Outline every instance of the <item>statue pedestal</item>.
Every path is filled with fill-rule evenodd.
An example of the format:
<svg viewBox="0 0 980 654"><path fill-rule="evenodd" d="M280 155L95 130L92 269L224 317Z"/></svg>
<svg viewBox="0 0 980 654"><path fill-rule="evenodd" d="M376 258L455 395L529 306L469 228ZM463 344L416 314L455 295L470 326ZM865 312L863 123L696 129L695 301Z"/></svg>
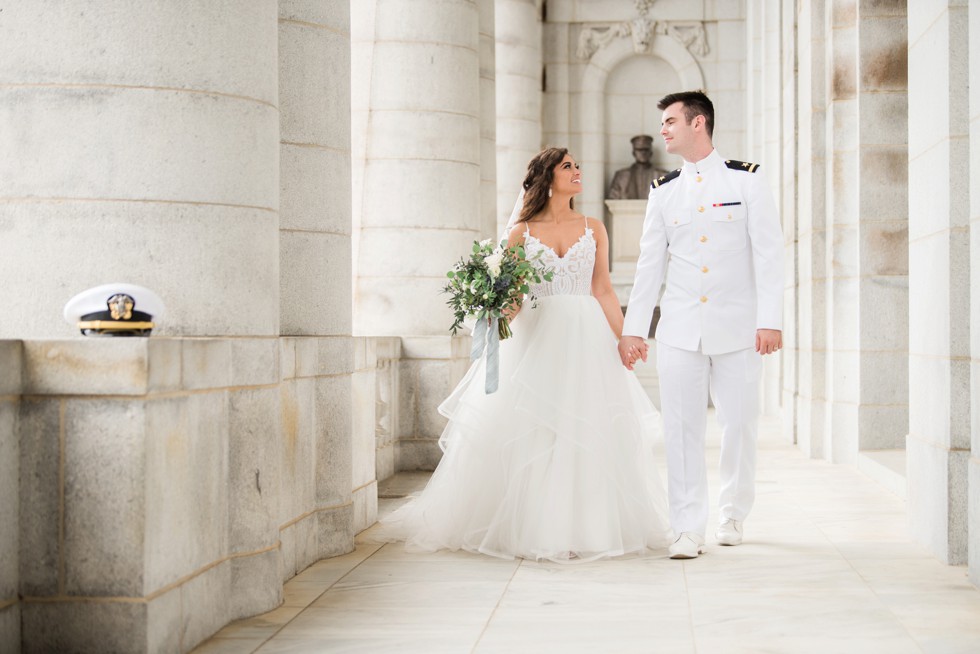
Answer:
<svg viewBox="0 0 980 654"><path fill-rule="evenodd" d="M642 199L608 199L605 203L610 213L610 252L611 280L621 306L626 306L632 287L638 258L640 251L640 242L647 201Z"/></svg>

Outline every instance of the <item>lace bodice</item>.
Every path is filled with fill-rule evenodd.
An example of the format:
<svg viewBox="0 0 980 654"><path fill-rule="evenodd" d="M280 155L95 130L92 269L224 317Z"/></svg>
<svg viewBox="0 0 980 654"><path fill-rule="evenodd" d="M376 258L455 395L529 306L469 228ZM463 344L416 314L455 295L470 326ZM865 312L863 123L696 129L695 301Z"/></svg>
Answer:
<svg viewBox="0 0 980 654"><path fill-rule="evenodd" d="M568 250L563 257L559 257L555 251L527 231L525 237L525 250L529 258L536 257L540 251L540 258L536 259L536 264L545 270L551 270L554 274L550 282L545 281L539 284L531 284L530 289L531 294L538 298L556 295L590 295L593 272L596 256L596 244L592 229L586 226L585 233Z"/></svg>

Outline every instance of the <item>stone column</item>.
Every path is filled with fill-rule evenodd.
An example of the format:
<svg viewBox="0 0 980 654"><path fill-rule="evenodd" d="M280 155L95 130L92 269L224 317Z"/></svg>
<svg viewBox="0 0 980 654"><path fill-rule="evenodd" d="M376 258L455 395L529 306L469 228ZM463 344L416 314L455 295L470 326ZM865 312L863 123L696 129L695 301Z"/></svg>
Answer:
<svg viewBox="0 0 980 654"><path fill-rule="evenodd" d="M373 435L363 435L354 446L351 422L351 378L353 367L352 325L350 95L350 3L344 0L309 3L279 0L279 63L281 214L279 235L280 315L282 335L281 354L286 366L277 396L287 448L283 450L283 496L279 516L284 555L284 580L321 558L351 551L355 531L374 522L376 514L376 489Z"/></svg>
<svg viewBox="0 0 980 654"><path fill-rule="evenodd" d="M801 316L807 323L801 362L814 371L804 391L806 407L801 413L802 444L812 456L823 456L835 462L862 462L859 452L900 447L906 419L907 366L903 362L906 350L907 283L905 178L902 170L906 161L905 10L883 9L871 4L832 1L824 5L827 67L822 85L812 75L820 55L811 45L806 63L801 62L801 98L826 93L823 139L832 152L822 176L813 170L813 156L801 156L801 196L813 212L801 230ZM822 115L818 109L801 124L801 149L819 141L821 134L813 135ZM817 30L817 5L805 10L800 29ZM826 189L826 230L821 230L822 198L814 195L821 186ZM826 278L826 304L823 300L820 277ZM824 412L821 383L828 403Z"/></svg>
<svg viewBox="0 0 980 654"><path fill-rule="evenodd" d="M813 458L824 458L829 452L825 446L827 404L826 399L826 377L827 315L825 295L827 272L825 219L826 209L826 128L827 90L825 68L825 0L814 0L801 5L798 18L799 70L797 189L798 197L798 339L799 399L797 415L797 443L804 453Z"/></svg>
<svg viewBox="0 0 980 654"><path fill-rule="evenodd" d="M355 324L358 335L445 335L450 315L439 292L451 263L480 235L480 100L478 10L472 0L414 0L376 0L372 69L368 72L372 80L361 206Z"/></svg>
<svg viewBox="0 0 980 654"><path fill-rule="evenodd" d="M510 216L530 159L542 148L541 112L542 83L541 25L535 0L497 0L495 18L496 61L497 163L498 194L497 199L497 219L501 230Z"/></svg>
<svg viewBox="0 0 980 654"><path fill-rule="evenodd" d="M497 225L496 142L496 81L495 0L477 0L479 11L479 58L480 80L480 211L481 219L480 232L483 237L497 237L500 232Z"/></svg>
<svg viewBox="0 0 980 654"><path fill-rule="evenodd" d="M358 203L360 207L354 330L358 335L403 337L400 423L399 468L432 467L441 455L435 443L445 424L435 409L459 378L457 361L465 348L447 335L452 318L441 291L452 263L470 249L473 240L481 236L480 10L473 0L379 0L352 5L354 24L359 31L353 67L370 84L356 89L355 124L365 125L364 156Z"/></svg>
<svg viewBox="0 0 980 654"><path fill-rule="evenodd" d="M0 31L0 185L0 303L7 309L0 323L0 337L67 337L78 333L60 317L65 302L76 293L99 284L121 280L151 287L166 302L167 312L154 333L185 335L277 335L279 330L278 291L278 96L276 62L275 3L184 0L143 6L117 0L107 3L25 3L4 8Z"/></svg>
<svg viewBox="0 0 980 654"><path fill-rule="evenodd" d="M784 238L788 239L791 248L794 241L792 215L785 215L783 174L784 142L782 131L782 113L785 89L781 67L783 62L781 38L781 0L765 0L763 22L763 90L762 155L761 162L782 220ZM764 357L762 404L762 412L767 415L778 415L781 397L780 382L782 360L787 357L781 354ZM784 296L784 317L787 309L793 305L793 295L791 291ZM791 332L793 323L789 319L784 326L784 336L792 344ZM791 284L793 277L790 273L785 280L785 284ZM786 261L794 261L793 252L789 252Z"/></svg>
<svg viewBox="0 0 980 654"><path fill-rule="evenodd" d="M782 134L779 149L781 160L780 188L781 194L780 212L783 221L785 282L783 335L784 349L778 356L782 364L782 381L771 395L779 397L784 428L783 435L791 443L797 442L799 375L799 314L798 309L799 285L797 244L799 240L797 157L798 124L798 66L796 32L797 18L794 0L780 0L781 8L780 42L781 69L780 74Z"/></svg>
<svg viewBox="0 0 980 654"><path fill-rule="evenodd" d="M970 182L968 127L968 8L963 2L908 3L909 124L916 126L909 133L909 377L915 381L909 397L908 478L908 513L911 533L945 563L958 564L967 561L967 480L970 451L970 313Z"/></svg>
<svg viewBox="0 0 980 654"><path fill-rule="evenodd" d="M781 29L782 8L780 0L765 0L765 2L750 3L746 11L746 26L749 51L746 63L748 72L747 113L749 117L747 159L759 163L769 185L784 224L784 234L791 249L795 240L793 232L792 211L789 216L784 215L786 207L783 201L784 187L782 176L785 143L783 138L784 82L782 70ZM764 357L764 369L761 383L760 408L764 414L778 415L781 397L780 382L781 371L780 366L785 354ZM789 346L793 339L787 332L792 329L793 320L784 318L784 341ZM784 298L785 305L784 316L794 302L791 289ZM793 278L791 273L786 280L790 284ZM786 258L789 266L793 260L791 256Z"/></svg>
<svg viewBox="0 0 980 654"><path fill-rule="evenodd" d="M970 332L971 370L970 376L972 393L971 408L971 456L969 460L969 549L968 562L970 579L975 585L980 586L980 403L977 399L980 386L980 298L975 290L971 295L970 319L973 327ZM970 265L971 288L980 290L980 176L975 173L980 170L980 11L970 11L969 16L969 72L970 94L969 100L970 124L970 168L973 172L970 178Z"/></svg>
<svg viewBox="0 0 980 654"><path fill-rule="evenodd" d="M908 170L908 50L907 27L904 3L882 3L871 0L860 0L857 4L857 101L858 109L857 200L860 219L856 247L858 262L858 296L849 298L858 312L860 348L857 377L860 381L857 423L859 451L904 450L905 436L908 432Z"/></svg>
<svg viewBox="0 0 980 654"><path fill-rule="evenodd" d="M763 162L764 140L764 97L765 81L763 56L765 47L764 4L757 2L749 2L746 7L745 19L747 52L746 57L746 113L747 121L745 158L750 161Z"/></svg>
<svg viewBox="0 0 980 654"><path fill-rule="evenodd" d="M826 177L833 182L827 186L827 248L826 255L828 314L828 385L829 417L826 455L835 463L855 463L858 449L857 406L859 399L859 362L857 354L860 347L858 297L858 211L857 200L859 172L857 165L856 8L853 0L828 0L826 7L826 82L828 89L825 126L828 149Z"/></svg>

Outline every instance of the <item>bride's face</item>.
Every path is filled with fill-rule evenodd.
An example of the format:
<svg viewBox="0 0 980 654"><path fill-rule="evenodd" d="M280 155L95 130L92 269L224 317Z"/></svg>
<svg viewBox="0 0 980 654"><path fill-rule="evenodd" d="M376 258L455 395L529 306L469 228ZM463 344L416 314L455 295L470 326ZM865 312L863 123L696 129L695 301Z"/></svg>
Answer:
<svg viewBox="0 0 980 654"><path fill-rule="evenodd" d="M582 191L580 167L571 156L566 154L562 161L553 169L553 179L552 188L554 193L566 195L576 195Z"/></svg>

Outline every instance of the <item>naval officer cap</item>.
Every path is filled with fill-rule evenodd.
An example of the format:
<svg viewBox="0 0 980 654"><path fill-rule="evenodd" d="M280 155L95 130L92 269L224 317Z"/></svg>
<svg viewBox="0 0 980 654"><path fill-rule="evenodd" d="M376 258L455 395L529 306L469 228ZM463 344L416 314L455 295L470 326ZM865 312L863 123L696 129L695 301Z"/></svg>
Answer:
<svg viewBox="0 0 980 654"><path fill-rule="evenodd" d="M165 309L163 302L153 291L139 285L124 283L113 283L95 287L82 292L71 298L64 308L64 317L67 322L78 327L84 336L149 336L154 326L153 320L161 318Z"/></svg>

